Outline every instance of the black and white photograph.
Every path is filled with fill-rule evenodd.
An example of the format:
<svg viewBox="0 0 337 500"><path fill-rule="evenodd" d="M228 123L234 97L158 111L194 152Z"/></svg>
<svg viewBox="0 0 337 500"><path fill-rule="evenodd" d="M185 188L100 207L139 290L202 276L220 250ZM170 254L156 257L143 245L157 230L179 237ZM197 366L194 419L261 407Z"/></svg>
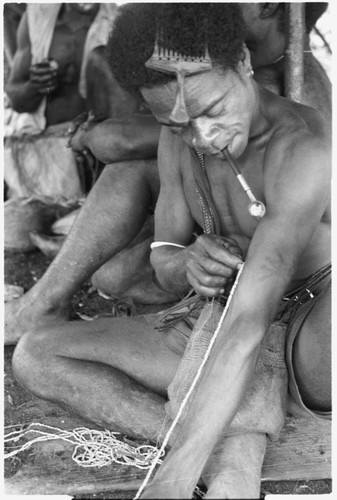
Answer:
<svg viewBox="0 0 337 500"><path fill-rule="evenodd" d="M267 499L333 496L332 423L332 247L331 214L333 131L333 2L177 2L58 3L46 2L2 2L3 26L3 250L4 426L3 494L12 498L92 500L186 499Z"/></svg>

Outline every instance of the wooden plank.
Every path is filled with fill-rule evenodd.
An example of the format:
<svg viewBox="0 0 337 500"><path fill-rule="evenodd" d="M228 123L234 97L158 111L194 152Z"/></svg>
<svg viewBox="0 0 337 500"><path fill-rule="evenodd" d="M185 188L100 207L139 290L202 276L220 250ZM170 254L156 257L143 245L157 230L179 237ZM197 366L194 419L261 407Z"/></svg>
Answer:
<svg viewBox="0 0 337 500"><path fill-rule="evenodd" d="M115 464L100 468L82 468L72 460L72 446L60 440L38 443L33 446L23 466L14 476L5 480L5 494L36 494L80 495L105 493L115 491L128 491L137 490L141 484L146 472L137 468ZM262 480L295 480L326 479L331 478L331 422L309 418L288 416L278 442L269 442L262 472ZM34 400L20 413L22 422L38 422L64 429L71 429L81 426L92 428L93 426L71 415L52 403L40 400Z"/></svg>
<svg viewBox="0 0 337 500"><path fill-rule="evenodd" d="M294 417L288 416L284 427L278 441L268 444L262 472L262 480L297 480L330 479L332 476L331 465L331 422L326 420L307 417Z"/></svg>

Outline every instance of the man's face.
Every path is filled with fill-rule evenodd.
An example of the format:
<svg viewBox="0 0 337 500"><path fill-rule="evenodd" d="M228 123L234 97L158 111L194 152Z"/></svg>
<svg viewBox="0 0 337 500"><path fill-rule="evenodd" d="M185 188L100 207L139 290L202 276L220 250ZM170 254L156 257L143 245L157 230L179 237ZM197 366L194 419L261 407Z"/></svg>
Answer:
<svg viewBox="0 0 337 500"><path fill-rule="evenodd" d="M184 95L188 118L186 125L180 126L169 119L175 103L177 91L177 84L175 80L163 85L159 85L152 88L142 88L142 93L150 109L158 122L169 127L173 133L178 135L190 146L207 155L213 155L223 159L221 150L227 147L232 155L237 158L243 153L247 146L253 115L253 104L255 96L249 74L244 64L240 63L238 70L241 75L231 70L224 71L214 68L210 71L186 77L184 84Z"/></svg>

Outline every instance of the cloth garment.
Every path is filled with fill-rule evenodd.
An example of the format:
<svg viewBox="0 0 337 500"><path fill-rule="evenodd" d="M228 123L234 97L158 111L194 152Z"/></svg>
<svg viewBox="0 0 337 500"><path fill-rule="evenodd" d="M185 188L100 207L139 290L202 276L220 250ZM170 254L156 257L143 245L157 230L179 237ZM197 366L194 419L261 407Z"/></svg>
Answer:
<svg viewBox="0 0 337 500"><path fill-rule="evenodd" d="M226 434L231 435L246 432L263 432L276 440L284 424L286 409L288 377L285 361L285 334L286 326L278 321L270 327L264 338L253 377L246 391L245 397ZM175 417L201 363L211 339L217 327L223 311L223 306L216 301L206 302L206 303L194 327L188 342L182 359L175 376L168 389L169 401L166 405L166 411L172 419ZM189 405L188 402L182 414L182 421L187 412ZM212 362L212 350L208 362Z"/></svg>
<svg viewBox="0 0 337 500"><path fill-rule="evenodd" d="M54 203L69 200L75 201L84 197L84 193L76 165L76 161L71 149L66 147L68 139L67 131L71 122L61 124L48 127L43 134L18 137L17 136L5 138L4 147L4 160L5 164L4 177L8 190L7 194L8 198L28 198L32 196L43 199L47 197Z"/></svg>
<svg viewBox="0 0 337 500"><path fill-rule="evenodd" d="M31 44L32 64L35 64L48 57L49 52L53 36L54 29L62 4L44 3L39 4L27 4L27 15L29 34ZM5 136L22 135L26 134L33 135L39 134L45 130L46 126L45 110L46 106L46 97L44 97L36 111L32 113L18 113L12 109L8 110L6 118L5 129Z"/></svg>

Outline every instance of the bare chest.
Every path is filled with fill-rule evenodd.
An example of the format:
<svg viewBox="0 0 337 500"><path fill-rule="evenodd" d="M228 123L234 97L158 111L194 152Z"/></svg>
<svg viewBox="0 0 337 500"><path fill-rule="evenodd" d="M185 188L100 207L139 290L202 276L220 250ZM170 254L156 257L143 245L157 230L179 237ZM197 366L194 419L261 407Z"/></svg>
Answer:
<svg viewBox="0 0 337 500"><path fill-rule="evenodd" d="M249 244L259 222L249 214L248 209L250 201L234 173L227 162L217 159L206 157L205 163L212 199L219 219L221 235L234 238L245 253L248 248ZM192 214L195 220L203 227L202 203L196 186L193 159L192 157L190 162L184 162L183 176L183 180L185 195ZM263 159L262 155L255 155L250 157L250 163L243 163L241 166L245 178L256 198L264 202L263 187Z"/></svg>
<svg viewBox="0 0 337 500"><path fill-rule="evenodd" d="M49 53L49 57L57 61L58 65L58 73L60 81L70 84L78 82L82 62L84 46L88 30L90 26L90 19L85 18L79 21L75 19L71 18L69 19L62 19L58 21L55 27L54 34Z"/></svg>

